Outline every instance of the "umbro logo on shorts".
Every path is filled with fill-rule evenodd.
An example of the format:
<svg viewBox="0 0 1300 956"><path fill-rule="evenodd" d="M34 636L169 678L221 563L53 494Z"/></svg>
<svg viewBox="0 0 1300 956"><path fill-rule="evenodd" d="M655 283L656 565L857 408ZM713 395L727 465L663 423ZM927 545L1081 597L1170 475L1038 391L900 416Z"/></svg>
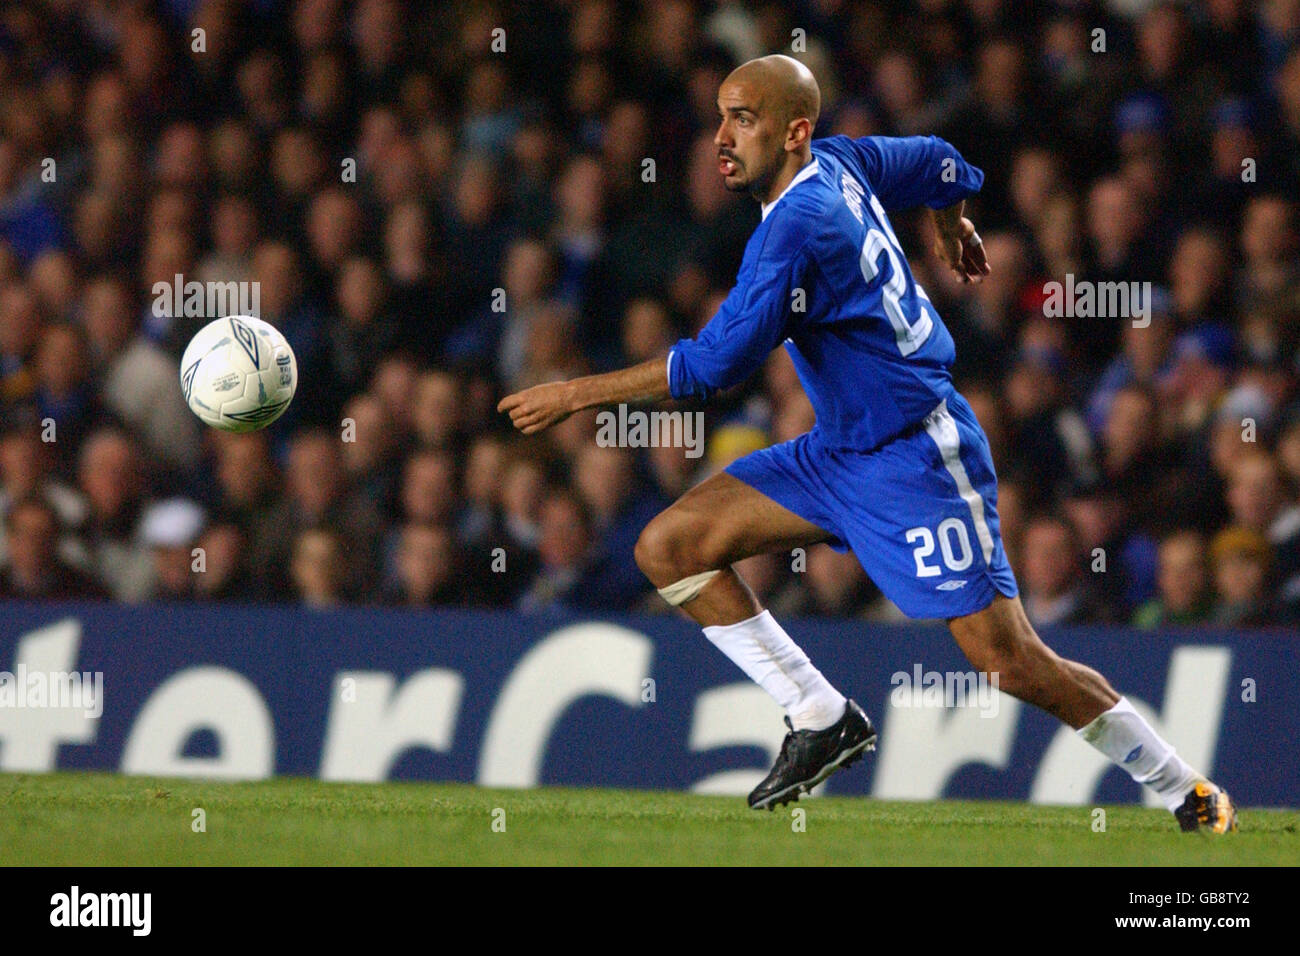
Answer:
<svg viewBox="0 0 1300 956"><path fill-rule="evenodd" d="M965 580L951 580L942 583L936 586L936 589L942 591L953 591L965 586L968 582Z"/></svg>

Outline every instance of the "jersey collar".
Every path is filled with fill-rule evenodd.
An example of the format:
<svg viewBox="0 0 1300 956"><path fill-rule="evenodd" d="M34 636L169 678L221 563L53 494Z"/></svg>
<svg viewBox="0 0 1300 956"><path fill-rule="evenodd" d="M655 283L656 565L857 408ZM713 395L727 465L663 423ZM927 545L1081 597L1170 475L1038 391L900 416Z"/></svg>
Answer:
<svg viewBox="0 0 1300 956"><path fill-rule="evenodd" d="M818 159L814 157L811 162L804 166L796 176L777 198L769 203L761 204L761 219L765 220L772 210L789 191L818 172Z"/></svg>

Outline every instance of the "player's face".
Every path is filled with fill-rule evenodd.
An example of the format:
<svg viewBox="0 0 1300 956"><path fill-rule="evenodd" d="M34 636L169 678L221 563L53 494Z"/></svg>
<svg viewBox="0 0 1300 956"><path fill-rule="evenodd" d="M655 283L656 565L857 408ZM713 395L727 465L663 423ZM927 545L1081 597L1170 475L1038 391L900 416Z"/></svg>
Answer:
<svg viewBox="0 0 1300 956"><path fill-rule="evenodd" d="M720 88L718 99L720 121L714 142L718 149L719 169L727 189L736 192L747 191L762 199L779 170L784 157L785 127L770 110L765 112L761 92L748 83L728 80Z"/></svg>

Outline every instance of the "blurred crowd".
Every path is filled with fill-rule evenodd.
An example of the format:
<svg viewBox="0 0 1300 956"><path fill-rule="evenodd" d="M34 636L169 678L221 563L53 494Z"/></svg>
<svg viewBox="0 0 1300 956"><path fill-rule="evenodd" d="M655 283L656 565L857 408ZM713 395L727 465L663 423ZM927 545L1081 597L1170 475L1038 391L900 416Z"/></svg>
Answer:
<svg viewBox="0 0 1300 956"><path fill-rule="evenodd" d="M651 359L707 322L733 282L758 204L723 190L715 160L716 88L734 65L757 54L794 50L818 75L825 101L817 135L943 135L987 174L985 189L969 205L994 271L981 285L959 286L930 253L927 220L906 212L892 217L913 268L957 340L956 379L989 434L1002 484L998 504L1007 547L1034 622L1298 626L1300 600L1300 1L720 0L520 0L459 3L17 0L0 12L0 596L280 602L665 610L631 559L636 535L658 509L741 454L807 431L815 418L783 350L749 383L706 407L705 450L599 448L594 409L535 439L514 435L495 403L519 387ZM301 371L298 395L285 417L264 432L240 435L201 429L180 398L177 357L207 316L169 315L153 290L174 280L258 283L260 314L289 338ZM821 547L747 560L740 570L777 613L898 618L852 557ZM1143 316L1057 317L1047 305L1049 282L1142 282L1151 294Z"/></svg>

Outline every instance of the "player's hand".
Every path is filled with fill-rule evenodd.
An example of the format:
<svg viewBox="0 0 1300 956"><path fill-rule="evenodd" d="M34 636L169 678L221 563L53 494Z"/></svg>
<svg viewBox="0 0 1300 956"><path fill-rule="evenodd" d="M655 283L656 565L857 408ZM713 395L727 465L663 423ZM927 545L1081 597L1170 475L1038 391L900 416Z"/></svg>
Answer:
<svg viewBox="0 0 1300 956"><path fill-rule="evenodd" d="M497 405L497 412L509 413L513 425L522 433L528 435L542 431L562 421L574 412L570 402L571 390L567 381L539 385L507 396Z"/></svg>
<svg viewBox="0 0 1300 956"><path fill-rule="evenodd" d="M962 216L953 231L936 230L935 252L953 271L962 283L980 282L990 271L982 242L970 220Z"/></svg>

